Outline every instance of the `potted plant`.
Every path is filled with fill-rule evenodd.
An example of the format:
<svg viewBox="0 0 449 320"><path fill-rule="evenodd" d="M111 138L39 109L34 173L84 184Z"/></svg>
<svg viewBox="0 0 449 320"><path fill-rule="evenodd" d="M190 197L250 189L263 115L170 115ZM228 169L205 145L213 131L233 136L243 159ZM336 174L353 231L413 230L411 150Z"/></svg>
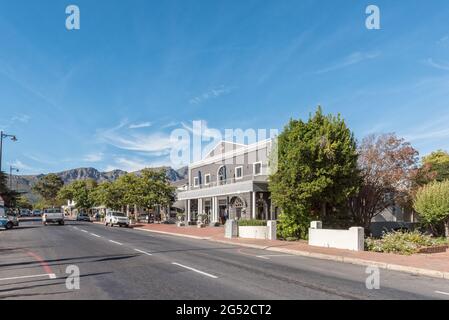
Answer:
<svg viewBox="0 0 449 320"><path fill-rule="evenodd" d="M179 212L178 212L176 216L177 216L177 220L178 220L176 223L178 227L180 227L185 226L184 217L185 217L185 213Z"/></svg>
<svg viewBox="0 0 449 320"><path fill-rule="evenodd" d="M202 228L206 226L205 223L206 217L207 219L207 214L205 213L201 213L197 215L197 226L198 228Z"/></svg>

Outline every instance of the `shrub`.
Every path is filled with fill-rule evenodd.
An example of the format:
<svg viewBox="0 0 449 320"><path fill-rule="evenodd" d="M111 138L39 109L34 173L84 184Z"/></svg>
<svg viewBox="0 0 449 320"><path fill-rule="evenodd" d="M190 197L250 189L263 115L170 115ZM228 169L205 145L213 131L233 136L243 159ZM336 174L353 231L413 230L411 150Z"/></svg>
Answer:
<svg viewBox="0 0 449 320"><path fill-rule="evenodd" d="M406 255L416 254L421 247L429 247L447 244L447 241L439 238L432 238L431 236L418 232L420 231L406 232L397 231L395 232L385 233L381 239L366 238L365 243L366 250L377 252L394 253Z"/></svg>
<svg viewBox="0 0 449 320"><path fill-rule="evenodd" d="M419 213L422 220L427 223L434 223L443 222L445 226L445 234L449 239L449 180L441 182L435 181L419 189L416 195L414 203L414 209Z"/></svg>
<svg viewBox="0 0 449 320"><path fill-rule="evenodd" d="M264 220L257 220L253 219L251 220L239 220L238 225L241 226L266 226L267 224L268 223Z"/></svg>

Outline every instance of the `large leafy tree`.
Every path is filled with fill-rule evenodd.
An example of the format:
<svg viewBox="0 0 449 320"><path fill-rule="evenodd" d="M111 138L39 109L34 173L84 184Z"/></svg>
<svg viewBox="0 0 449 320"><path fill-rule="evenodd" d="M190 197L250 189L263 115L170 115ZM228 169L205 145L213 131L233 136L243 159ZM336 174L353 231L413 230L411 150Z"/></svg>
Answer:
<svg viewBox="0 0 449 320"><path fill-rule="evenodd" d="M372 218L394 204L406 204L413 186L412 182L417 170L418 153L409 143L393 134L384 134L379 136L371 135L364 139L359 147L359 158L358 162L362 180L358 193L353 196L349 199L349 206L354 222L366 229L369 229Z"/></svg>
<svg viewBox="0 0 449 320"><path fill-rule="evenodd" d="M344 204L349 196L358 190L359 180L357 165L357 153L356 144L353 134L340 116L324 115L320 107L307 122L300 120L291 120L278 137L277 171L270 176L269 188L272 194L272 200L282 211L280 218L280 229L282 237L306 237L310 221L319 218L325 220Z"/></svg>
<svg viewBox="0 0 449 320"><path fill-rule="evenodd" d="M430 224L433 223L443 223L445 227L445 236L449 238L449 180L447 180L442 182L434 181L420 188L416 194L414 205L414 209L419 213L421 218L426 222Z"/></svg>
<svg viewBox="0 0 449 320"><path fill-rule="evenodd" d="M60 177L55 174L48 174L40 179L33 187L32 190L43 198L45 202L51 205L55 205L60 202L58 202L58 194L59 190L63 187L64 183Z"/></svg>
<svg viewBox="0 0 449 320"><path fill-rule="evenodd" d="M170 184L166 175L165 170L156 171L149 169L145 169L141 171L136 190L137 201L137 205L146 208L151 208L157 205L167 206L173 201L174 197L174 188Z"/></svg>
<svg viewBox="0 0 449 320"><path fill-rule="evenodd" d="M9 189L7 183L7 175L2 171L0 171L0 195L3 199L6 207L16 207L17 201L20 195L18 192Z"/></svg>
<svg viewBox="0 0 449 320"><path fill-rule="evenodd" d="M123 194L122 190L118 189L115 183L109 182L103 182L96 187L90 194L90 199L94 205L100 206L104 206L111 209L118 210L122 208L123 204L122 202Z"/></svg>
<svg viewBox="0 0 449 320"><path fill-rule="evenodd" d="M90 195L97 186L97 181L90 179L86 180L77 180L61 188L58 193L58 198L65 200L69 200L74 201L77 209L82 209L87 210L91 208L94 204L92 196Z"/></svg>
<svg viewBox="0 0 449 320"><path fill-rule="evenodd" d="M438 150L433 152L427 156L423 157L421 162L421 166L417 175L416 180L418 186L423 186L423 185L433 181L440 181L449 180L449 153L442 150Z"/></svg>

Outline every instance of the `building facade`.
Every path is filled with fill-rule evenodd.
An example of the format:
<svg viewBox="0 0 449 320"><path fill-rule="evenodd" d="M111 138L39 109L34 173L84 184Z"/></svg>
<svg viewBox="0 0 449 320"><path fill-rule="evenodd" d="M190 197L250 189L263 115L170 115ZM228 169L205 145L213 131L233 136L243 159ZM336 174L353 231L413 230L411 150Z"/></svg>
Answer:
<svg viewBox="0 0 449 320"><path fill-rule="evenodd" d="M224 223L226 219L250 219L273 220L277 218L277 213L272 207L268 185L268 177L270 173L270 157L273 147L273 140L270 139L248 145L232 143L224 141L219 144L207 155L202 160L190 164L188 172L188 184L183 190L179 190L177 196L179 201L185 201L186 214L188 222L195 222L200 214L205 214L209 223Z"/></svg>

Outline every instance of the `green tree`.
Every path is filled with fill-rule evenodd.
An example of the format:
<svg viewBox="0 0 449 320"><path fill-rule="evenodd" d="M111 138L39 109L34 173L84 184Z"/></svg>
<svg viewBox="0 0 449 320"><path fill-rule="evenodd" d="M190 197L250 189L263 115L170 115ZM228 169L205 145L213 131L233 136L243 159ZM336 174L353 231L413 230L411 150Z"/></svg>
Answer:
<svg viewBox="0 0 449 320"><path fill-rule="evenodd" d="M156 171L149 169L145 169L141 171L141 175L138 180L135 190L137 198L137 204L141 207L148 208L152 208L157 205L167 206L173 201L174 197L174 187L171 186L166 176L165 170Z"/></svg>
<svg viewBox="0 0 449 320"><path fill-rule="evenodd" d="M357 156L356 143L353 135L340 116L324 115L319 106L314 116L311 115L307 123L300 120L291 120L278 137L277 148L277 171L270 176L269 188L272 194L272 200L282 211L280 218L280 232L282 237L307 237L308 229L311 220L320 218L324 221L345 204L348 197L357 191L360 181L357 166Z"/></svg>
<svg viewBox="0 0 449 320"><path fill-rule="evenodd" d="M97 181L90 179L86 180L76 180L69 184L64 186L59 190L58 194L58 198L60 199L74 201L76 209L81 209L86 210L90 209L94 204L93 198L90 195L95 189L97 186Z"/></svg>
<svg viewBox="0 0 449 320"><path fill-rule="evenodd" d="M434 181L422 187L417 191L414 203L414 208L419 214L423 221L430 224L433 223L444 223L445 229L445 236L449 239L449 180L447 180L442 182Z"/></svg>
<svg viewBox="0 0 449 320"><path fill-rule="evenodd" d="M8 179L6 174L2 171L0 171L0 195L3 199L6 207L16 207L16 203L20 194L17 192L9 189L8 186Z"/></svg>
<svg viewBox="0 0 449 320"><path fill-rule="evenodd" d="M26 197L22 195L23 196L21 196L17 198L16 207L19 208L30 209L30 211L33 207L33 206L30 201Z"/></svg>
<svg viewBox="0 0 449 320"><path fill-rule="evenodd" d="M418 184L423 185L427 183L435 180L440 182L449 179L449 153L443 150L439 150L433 152L429 155L422 158L422 163L418 177Z"/></svg>
<svg viewBox="0 0 449 320"><path fill-rule="evenodd" d="M63 187L64 183L60 177L55 174L48 174L40 179L32 188L33 192L37 193L39 195L44 199L47 204L54 205L59 204L57 196L60 189Z"/></svg>
<svg viewBox="0 0 449 320"><path fill-rule="evenodd" d="M104 206L111 209L118 210L122 208L123 204L122 200L123 196L122 190L119 189L115 183L109 182L103 182L96 187L90 194L90 198L93 204L97 206Z"/></svg>

